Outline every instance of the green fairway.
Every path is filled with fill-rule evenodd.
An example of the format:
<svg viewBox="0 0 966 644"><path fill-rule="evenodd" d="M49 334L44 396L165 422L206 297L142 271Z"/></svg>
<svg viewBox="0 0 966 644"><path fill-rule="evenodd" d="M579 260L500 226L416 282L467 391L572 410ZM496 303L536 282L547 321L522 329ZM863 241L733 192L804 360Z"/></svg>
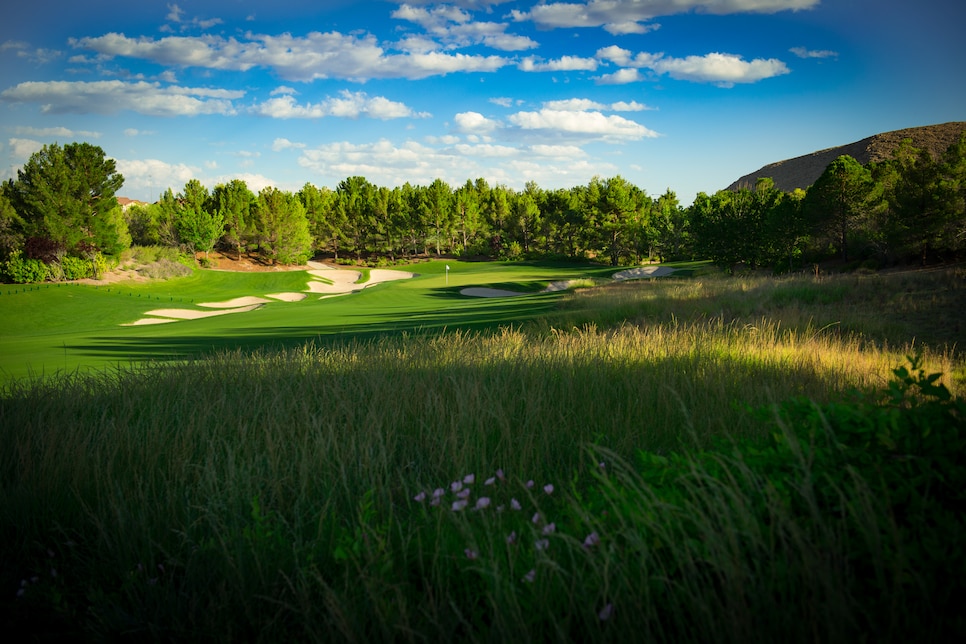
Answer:
<svg viewBox="0 0 966 644"><path fill-rule="evenodd" d="M313 293L300 302L271 301L255 311L145 326L128 326L152 310L178 308L205 311L197 304L284 292L305 292L310 276L306 271L255 273L197 271L188 277L142 283L127 282L108 286L49 284L29 286L0 285L0 380L5 381L25 376L103 367L135 361L196 356L223 349L269 347L288 347L305 342L369 336L391 332L461 328L480 329L511 325L540 316L552 308L561 294L537 292L554 280L609 277L616 269L592 265L433 261L398 268L417 274L412 279L375 285L359 293L325 298ZM459 292L470 285L526 292L526 297L481 298L464 296ZM363 271L361 282L368 280L368 271Z"/></svg>

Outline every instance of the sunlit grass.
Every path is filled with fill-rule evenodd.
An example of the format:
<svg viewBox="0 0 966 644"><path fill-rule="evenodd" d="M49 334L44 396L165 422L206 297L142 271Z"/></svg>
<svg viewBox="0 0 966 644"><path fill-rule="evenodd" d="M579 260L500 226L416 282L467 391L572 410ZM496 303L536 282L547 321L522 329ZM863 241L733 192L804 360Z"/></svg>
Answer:
<svg viewBox="0 0 966 644"><path fill-rule="evenodd" d="M954 276L899 276L900 282L762 280L709 277L630 284L577 291L554 316L493 331L406 332L378 338L312 343L279 351L230 351L202 360L134 364L102 373L75 373L8 383L0 400L0 520L4 558L0 572L4 617L15 623L101 639L124 634L152 639L279 640L454 640L749 641L854 639L870 632L868 605L849 558L873 541L890 538L892 512L871 480L857 479L841 490L844 518L794 513L816 483L807 466L771 474L748 468L727 445L760 445L776 428L774 421L748 412L798 395L823 403L848 388L884 388L893 369L921 344L904 335L923 314L943 319L963 290ZM662 458L713 449L675 489L675 504L648 477ZM962 367L951 336L938 329L923 351L927 371L953 374ZM884 567L874 574L896 575L896 598L911 602L922 596L897 581L915 571ZM893 307L891 324L874 324L884 302ZM947 375L942 381L957 395L962 385ZM902 626L894 615L882 623Z"/></svg>

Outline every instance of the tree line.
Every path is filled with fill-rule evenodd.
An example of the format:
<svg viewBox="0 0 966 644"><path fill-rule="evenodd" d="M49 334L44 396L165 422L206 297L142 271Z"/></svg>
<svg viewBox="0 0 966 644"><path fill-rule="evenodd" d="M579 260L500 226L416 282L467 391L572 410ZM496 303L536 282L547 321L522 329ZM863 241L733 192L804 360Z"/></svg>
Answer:
<svg viewBox="0 0 966 644"><path fill-rule="evenodd" d="M246 256L268 263L301 264L319 254L341 261L395 262L428 256L487 257L505 259L567 258L606 261L612 265L707 258L722 266L774 267L785 270L836 257L847 263L882 265L910 260L924 262L962 255L966 248L966 135L937 158L905 141L891 160L864 166L846 155L835 160L809 189L786 193L775 188L770 179L760 179L755 187L698 194L692 205L683 208L672 189L654 198L620 176L594 178L585 185L549 191L530 181L521 191L478 178L455 187L438 178L429 185L377 186L359 175L346 178L333 189L306 184L295 193L269 186L255 193L239 178L209 189L193 178L177 193L167 188L156 203L120 209L115 196L124 179L99 147L84 143L44 146L0 191L0 264L7 280L70 279L82 271L95 274L132 244L173 246L205 263L213 248L238 258Z"/></svg>

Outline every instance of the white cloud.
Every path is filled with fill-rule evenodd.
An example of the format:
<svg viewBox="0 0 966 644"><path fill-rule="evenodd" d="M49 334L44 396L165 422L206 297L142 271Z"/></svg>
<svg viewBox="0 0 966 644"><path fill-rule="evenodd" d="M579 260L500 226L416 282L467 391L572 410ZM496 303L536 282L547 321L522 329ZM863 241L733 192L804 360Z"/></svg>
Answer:
<svg viewBox="0 0 966 644"><path fill-rule="evenodd" d="M44 48L32 48L28 43L21 41L5 41L0 46L0 52L13 51L17 57L39 65L51 62L63 56L63 52L56 50Z"/></svg>
<svg viewBox="0 0 966 644"><path fill-rule="evenodd" d="M522 51L538 47L538 43L529 37L506 33L507 23L473 21L471 15L453 4L441 4L429 9L412 6L416 3L404 3L392 13L392 17L419 25L430 35L448 48L463 47L478 44L504 51ZM425 41L417 38L411 42L407 37L405 48L410 51L425 50Z"/></svg>
<svg viewBox="0 0 966 644"><path fill-rule="evenodd" d="M384 139L374 143L356 144L345 142L330 143L304 151L299 160L300 165L318 175L312 180L318 184L332 184L347 176L360 175L379 185L399 186L405 183L427 185L439 177L452 186L462 185L468 178L482 177L492 184L500 184L521 190L525 181L533 180L545 188L564 188L584 183L597 174L615 173L617 169L611 163L589 158L580 147L569 145L535 145L529 146L487 145L473 146L462 144L435 147L410 141L398 145Z"/></svg>
<svg viewBox="0 0 966 644"><path fill-rule="evenodd" d="M838 52L827 50L809 50L803 47L794 47L788 50L797 56L797 57L805 59L815 58L819 59L830 58L838 58Z"/></svg>
<svg viewBox="0 0 966 644"><path fill-rule="evenodd" d="M286 138L276 138L273 142L271 149L276 152L278 152L289 149L303 149L307 146L303 143L296 143L291 141Z"/></svg>
<svg viewBox="0 0 966 644"><path fill-rule="evenodd" d="M620 101L611 104L610 109L614 111L632 112L637 111L648 111L658 109L653 107L633 101L628 102Z"/></svg>
<svg viewBox="0 0 966 644"><path fill-rule="evenodd" d="M35 127L17 127L14 131L19 135L61 139L90 138L99 138L103 134L95 131L74 130L64 127L34 128Z"/></svg>
<svg viewBox="0 0 966 644"><path fill-rule="evenodd" d="M576 135L611 142L635 140L657 137L657 133L634 121L615 115L607 116L597 111L570 111L549 109L545 108L534 112L519 112L508 117L509 122L522 130L535 131L555 135Z"/></svg>
<svg viewBox="0 0 966 644"><path fill-rule="evenodd" d="M183 18L184 10L180 8L178 4L168 4L169 12L165 18L171 22L181 25L182 31L191 27L197 27L201 29L206 29L224 23L220 18L204 19L196 17L186 22Z"/></svg>
<svg viewBox="0 0 966 644"><path fill-rule="evenodd" d="M603 27L612 34L643 33L656 27L639 24L661 16L668 16L691 12L715 14L721 15L739 13L775 13L781 11L810 9L818 5L821 0L590 0L586 2L550 2L537 5L526 12L515 10L509 15L516 21L532 21L542 28Z"/></svg>
<svg viewBox="0 0 966 644"><path fill-rule="evenodd" d="M715 52L700 56L690 56L683 58L666 57L662 54L643 52L633 55L630 51L614 46L597 50L597 58L615 63L623 68L614 73L601 76L597 81L606 84L621 84L643 80L643 76L636 70L643 68L648 69L658 74L666 74L676 79L697 82L711 82L728 88L737 83L751 83L789 73L789 69L784 62L777 59L755 59L747 62L739 55Z"/></svg>
<svg viewBox="0 0 966 644"><path fill-rule="evenodd" d="M624 68L613 73L600 76L596 81L601 84L626 84L640 81L644 78L637 69L631 68Z"/></svg>
<svg viewBox="0 0 966 644"><path fill-rule="evenodd" d="M491 103L505 108L509 108L525 104L527 101L523 99L514 99L510 97L494 97L487 100Z"/></svg>
<svg viewBox="0 0 966 644"><path fill-rule="evenodd" d="M124 136L128 137L132 137L157 134L153 131L141 130L133 128L126 128L123 132Z"/></svg>
<svg viewBox="0 0 966 644"><path fill-rule="evenodd" d="M572 98L563 100L549 101L543 102L543 107L551 110L572 111L587 111L591 110L606 111L619 111L623 112L642 111L654 109L635 101L627 102L621 101L609 104L606 104L584 98Z"/></svg>
<svg viewBox="0 0 966 644"><path fill-rule="evenodd" d="M169 36L157 40L145 37L135 39L116 32L97 37L70 40L72 47L94 51L104 58L120 56L148 60L161 65L235 71L247 71L255 67L271 69L285 80L306 82L319 79L336 78L359 81L378 78L396 78L417 79L457 72L493 72L511 63L503 57L445 53L438 51L410 51L394 54L388 53L372 35L356 36L333 32L325 33L313 32L303 36L284 34L275 36L248 34L241 38L225 38L218 36Z"/></svg>
<svg viewBox="0 0 966 644"><path fill-rule="evenodd" d="M293 88L288 86L279 86L271 91L270 94L271 96L282 95L297 95L300 93Z"/></svg>
<svg viewBox="0 0 966 644"><path fill-rule="evenodd" d="M156 159L138 159L134 160L116 159L116 166L118 171L124 178L124 190L132 193L139 194L159 195L169 187L177 193L192 178L202 179L202 175L198 168L181 163L177 164L172 164Z"/></svg>
<svg viewBox="0 0 966 644"><path fill-rule="evenodd" d="M11 154L14 158L26 160L33 154L39 151L43 148L44 144L38 140L19 138L10 138L7 143L11 149Z"/></svg>
<svg viewBox="0 0 966 644"><path fill-rule="evenodd" d="M575 56L563 56L557 60L541 61L533 57L524 58L518 65L518 69L527 72L560 71L596 71L599 62L593 58L583 58Z"/></svg>
<svg viewBox="0 0 966 644"><path fill-rule="evenodd" d="M653 67L654 71L668 75L675 79L699 82L710 82L725 86L730 86L736 83L751 83L789 73L789 69L782 61L775 59L756 59L747 62L735 54L711 53L704 56L689 56L683 59L663 58L656 62Z"/></svg>
<svg viewBox="0 0 966 644"><path fill-rule="evenodd" d="M124 109L151 116L190 116L204 114L232 115L236 112L231 100L243 97L244 92L231 90L169 86L141 81L130 83L115 80L111 81L81 82L56 81L44 82L24 82L0 92L0 100L16 103L37 103L41 105L41 112L54 114L81 113L114 114Z"/></svg>
<svg viewBox="0 0 966 644"><path fill-rule="evenodd" d="M453 117L458 131L465 133L486 134L500 127L500 122L489 119L477 112L470 112L458 113Z"/></svg>
<svg viewBox="0 0 966 644"><path fill-rule="evenodd" d="M609 23L604 25L605 30L613 35L644 34L654 31L661 27L657 24L643 24L639 22L630 21L625 22Z"/></svg>
<svg viewBox="0 0 966 644"><path fill-rule="evenodd" d="M183 10L176 4L169 4L168 6L169 12L166 17L167 20L178 23L181 22L181 17Z"/></svg>
<svg viewBox="0 0 966 644"><path fill-rule="evenodd" d="M351 92L344 90L336 97L329 97L317 103L297 104L293 96L286 95L270 99L251 108L253 113L274 118L322 118L330 116L352 118L363 116L384 120L409 117L420 118L429 117L427 113L417 113L403 103L392 101L382 96L370 97L364 92Z"/></svg>
<svg viewBox="0 0 966 644"><path fill-rule="evenodd" d="M519 149L509 146L485 143L479 144L457 144L453 146L453 149L458 155L473 158L508 158L516 156Z"/></svg>

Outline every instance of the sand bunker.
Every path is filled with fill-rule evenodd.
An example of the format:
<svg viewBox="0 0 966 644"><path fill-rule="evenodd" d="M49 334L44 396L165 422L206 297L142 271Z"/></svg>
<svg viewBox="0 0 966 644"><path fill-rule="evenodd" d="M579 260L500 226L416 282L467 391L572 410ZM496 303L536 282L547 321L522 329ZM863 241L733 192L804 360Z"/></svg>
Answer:
<svg viewBox="0 0 966 644"><path fill-rule="evenodd" d="M362 277L359 271L337 269L313 262L308 262L311 269L307 272L317 278L308 283L309 292L325 295L342 294L361 291L366 288L385 282L412 278L414 274L409 272L384 269L371 269L368 282L360 284L356 282Z"/></svg>
<svg viewBox="0 0 966 644"><path fill-rule="evenodd" d="M306 298L308 294L302 293L294 293L289 292L285 293L267 294L266 297L281 301L292 302L300 301Z"/></svg>
<svg viewBox="0 0 966 644"><path fill-rule="evenodd" d="M247 296L249 297L241 297L226 301L221 302L199 303L198 306L209 308L227 309L250 306L257 304L264 304L270 301L259 297L258 297Z"/></svg>
<svg viewBox="0 0 966 644"><path fill-rule="evenodd" d="M308 262L309 270L305 271L313 278L307 284L306 292L300 293L285 292L265 295L265 298L252 296L235 298L227 301L199 303L198 306L210 309L219 309L215 311L201 311L193 309L159 309L146 312L147 317L120 326L136 326L160 324L183 320L201 319L221 315L251 311L256 309L273 300L288 302L297 302L306 299L309 293L321 294L320 299L357 292L365 288L384 282L413 278L414 274L409 272L383 269L371 269L369 280L361 285L356 282L362 277L359 271L334 268L317 262Z"/></svg>

